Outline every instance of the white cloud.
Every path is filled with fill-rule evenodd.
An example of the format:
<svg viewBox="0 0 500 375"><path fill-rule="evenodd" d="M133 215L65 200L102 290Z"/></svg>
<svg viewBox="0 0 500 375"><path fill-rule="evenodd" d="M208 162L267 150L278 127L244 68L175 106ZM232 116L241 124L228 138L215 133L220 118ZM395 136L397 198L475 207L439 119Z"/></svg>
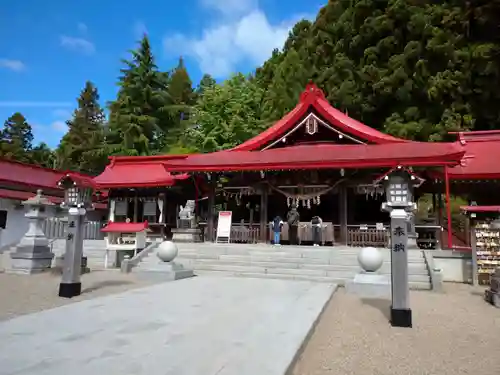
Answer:
<svg viewBox="0 0 500 375"><path fill-rule="evenodd" d="M38 108L42 107L48 108L53 107L51 108L58 107L71 107L73 103L69 102L55 102L35 101L0 101L0 107L15 107L34 108Z"/></svg>
<svg viewBox="0 0 500 375"><path fill-rule="evenodd" d="M68 129L67 125L65 121L56 121L51 124L51 129L57 132L64 133L68 130Z"/></svg>
<svg viewBox="0 0 500 375"><path fill-rule="evenodd" d="M68 49L86 54L92 54L95 52L95 48L94 44L90 41L84 38L67 36L63 34L60 38L60 42L61 46Z"/></svg>
<svg viewBox="0 0 500 375"><path fill-rule="evenodd" d="M77 25L77 27L80 33L84 34L87 33L88 29L87 25L85 23L81 22L80 21Z"/></svg>
<svg viewBox="0 0 500 375"><path fill-rule="evenodd" d="M247 13L258 8L258 0L201 0L201 4L207 8L212 9L225 15L231 16L232 15L239 15Z"/></svg>
<svg viewBox="0 0 500 375"><path fill-rule="evenodd" d="M58 118L62 118L66 119L71 117L71 115L72 115L70 111L66 109L56 109L52 111L52 113L53 117Z"/></svg>
<svg viewBox="0 0 500 375"><path fill-rule="evenodd" d="M133 33L135 38L137 39L141 39L143 36L143 35L148 33L147 27L143 21L136 21L134 24L133 29Z"/></svg>
<svg viewBox="0 0 500 375"><path fill-rule="evenodd" d="M203 30L199 38L189 36L179 33L165 37L163 42L166 53L170 55L180 54L194 58L198 63L203 73L208 73L217 78L224 78L236 70L239 63L246 62L256 65L263 63L271 54L273 49L282 47L288 36L289 31L301 17L296 17L288 21L273 25L268 19L266 15L258 6L257 0L201 0L203 5L212 9L221 16L218 23Z"/></svg>
<svg viewBox="0 0 500 375"><path fill-rule="evenodd" d="M5 68L14 71L19 72L25 69L25 65L22 61L18 60L10 59L0 59L0 68Z"/></svg>

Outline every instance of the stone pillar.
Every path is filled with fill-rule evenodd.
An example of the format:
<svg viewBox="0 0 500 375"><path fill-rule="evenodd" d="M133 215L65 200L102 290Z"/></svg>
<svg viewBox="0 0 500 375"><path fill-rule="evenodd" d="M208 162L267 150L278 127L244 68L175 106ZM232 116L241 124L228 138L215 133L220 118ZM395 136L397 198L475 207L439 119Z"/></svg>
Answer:
<svg viewBox="0 0 500 375"><path fill-rule="evenodd" d="M15 247L15 250L10 254L11 260L11 268L5 271L9 273L15 273L30 274L42 272L50 269L54 254L50 251L49 242L44 233L42 227L43 220L47 217L46 210L47 207L53 205L49 200L42 196L42 190L37 190L37 195L21 203L28 209L25 215L29 220L29 226L27 231Z"/></svg>
<svg viewBox="0 0 500 375"><path fill-rule="evenodd" d="M81 283L80 279L81 273L81 265L83 253L83 240L86 209L73 207L68 210L68 228L66 240L66 249L63 261L63 270L62 279L59 288L59 296L69 298L80 295L81 293Z"/></svg>
<svg viewBox="0 0 500 375"><path fill-rule="evenodd" d="M412 316L409 300L408 252L408 231L407 220L408 214L406 210L398 208L390 211L391 223L391 282L392 294L391 317L391 325L399 327L412 327Z"/></svg>

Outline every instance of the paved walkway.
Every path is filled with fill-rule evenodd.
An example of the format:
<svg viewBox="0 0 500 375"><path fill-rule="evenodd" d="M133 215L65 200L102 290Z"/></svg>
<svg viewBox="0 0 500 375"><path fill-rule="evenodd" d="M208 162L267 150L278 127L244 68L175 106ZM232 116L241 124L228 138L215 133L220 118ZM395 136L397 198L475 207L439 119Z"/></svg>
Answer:
<svg viewBox="0 0 500 375"><path fill-rule="evenodd" d="M112 374L121 375L137 374L152 375L279 375L284 374L304 339L335 289L335 285L291 281L230 278L195 278L156 285L119 294L81 302L16 318L0 323L0 374L67 375Z"/></svg>

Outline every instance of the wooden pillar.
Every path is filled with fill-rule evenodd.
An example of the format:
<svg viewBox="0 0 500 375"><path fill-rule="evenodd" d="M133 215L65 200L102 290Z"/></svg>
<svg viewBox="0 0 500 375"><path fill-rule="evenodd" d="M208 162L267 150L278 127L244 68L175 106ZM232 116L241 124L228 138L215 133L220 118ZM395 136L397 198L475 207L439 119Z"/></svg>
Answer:
<svg viewBox="0 0 500 375"><path fill-rule="evenodd" d="M435 217L437 210L437 203L436 194L434 191L432 194L432 213Z"/></svg>
<svg viewBox="0 0 500 375"><path fill-rule="evenodd" d="M448 166L445 166L445 183L446 205L447 222L448 238L448 249L452 249L453 247L452 231L451 212L450 191L449 177L448 170Z"/></svg>
<svg viewBox="0 0 500 375"><path fill-rule="evenodd" d="M138 220L138 198L136 194L134 197L134 204L133 221L135 224Z"/></svg>
<svg viewBox="0 0 500 375"><path fill-rule="evenodd" d="M263 184L261 192L260 216L260 241L264 243L268 241L267 231L268 211L268 186Z"/></svg>
<svg viewBox="0 0 500 375"><path fill-rule="evenodd" d="M347 187L344 183L340 183L338 187L338 193L339 200L338 204L339 210L340 235L340 243L347 244L348 235L347 228L348 209L347 204Z"/></svg>
<svg viewBox="0 0 500 375"><path fill-rule="evenodd" d="M437 199L437 203L438 211L437 209L438 220L438 224L442 229L443 225L443 203L442 194L438 192ZM444 234L443 230L439 230L438 236L441 249L442 249L445 242Z"/></svg>
<svg viewBox="0 0 500 375"><path fill-rule="evenodd" d="M215 188L214 184L210 182L208 196L208 201L207 224L207 230L208 232L206 237L208 241L213 242L215 241L214 232L214 228L215 220L214 216L215 196Z"/></svg>

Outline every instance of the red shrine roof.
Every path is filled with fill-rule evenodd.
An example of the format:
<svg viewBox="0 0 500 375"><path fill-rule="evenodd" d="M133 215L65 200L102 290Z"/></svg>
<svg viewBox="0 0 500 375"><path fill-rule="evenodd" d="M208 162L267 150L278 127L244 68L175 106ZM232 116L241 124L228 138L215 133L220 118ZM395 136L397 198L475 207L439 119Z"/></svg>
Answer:
<svg viewBox="0 0 500 375"><path fill-rule="evenodd" d="M403 139L397 138L374 129L352 118L333 107L326 99L323 91L310 82L306 87L305 91L301 94L299 102L295 108L269 128L255 137L233 148L234 151L255 151L293 130L306 115L313 109L325 119L329 123L334 126L341 132L355 137L367 142L377 144L411 142Z"/></svg>
<svg viewBox="0 0 500 375"><path fill-rule="evenodd" d="M94 178L94 182L98 187L103 189L114 188L127 188L140 187L163 186L173 186L177 180L182 180L190 177L186 175L181 175L173 176L166 170L163 164L156 161L159 158L151 157L110 157L111 162L106 168L104 172L98 176Z"/></svg>
<svg viewBox="0 0 500 375"><path fill-rule="evenodd" d="M171 186L176 180L187 179L187 175L171 175L170 172L198 172L221 171L314 169L325 168L360 168L410 166L454 166L459 163L466 151L460 142L450 143L427 143L404 140L383 133L353 119L331 106L320 89L313 84L308 84L295 108L267 130L233 149L205 154L175 155L162 155L138 157L112 157L111 162L103 173L93 180L100 188ZM315 121L330 128L341 136L346 136L357 144L336 144L328 143L293 145L286 147L272 148L273 144L290 135L312 117L316 116Z"/></svg>
<svg viewBox="0 0 500 375"><path fill-rule="evenodd" d="M41 167L9 160L0 159L0 181L37 188L58 189L57 184L61 178L65 176L65 172Z"/></svg>
<svg viewBox="0 0 500 375"><path fill-rule="evenodd" d="M92 178L89 176L74 172L69 172L52 169L5 159L0 159L0 184L4 183L12 186L12 190L5 188L0 188L0 197L3 198L17 200L25 200L35 195L36 189L42 189L45 197L54 203L58 203L62 202L63 191L59 188L58 183L60 180L68 176L79 183L86 184L92 184ZM96 203L96 208L106 208L106 204ZM59 191L62 196L57 196Z"/></svg>
<svg viewBox="0 0 500 375"><path fill-rule="evenodd" d="M106 226L101 229L102 232L123 233L135 233L145 231L147 230L149 226L147 221L143 222L134 223L130 222L129 223L125 222L114 222L110 221Z"/></svg>
<svg viewBox="0 0 500 375"><path fill-rule="evenodd" d="M303 145L260 151L238 151L232 150L201 154L187 155L183 158L177 158L162 162L166 169L172 172L200 172L223 171L307 169L334 168L361 168L382 167L455 165L459 163L465 152L459 143L437 143L404 142L399 143L372 145L334 145L330 144L308 145Z"/></svg>
<svg viewBox="0 0 500 375"><path fill-rule="evenodd" d="M459 180L491 180L500 179L500 130L493 130L491 131L476 131L456 133L460 142L466 151L466 153L461 163L453 168L450 168L448 174L450 179Z"/></svg>

